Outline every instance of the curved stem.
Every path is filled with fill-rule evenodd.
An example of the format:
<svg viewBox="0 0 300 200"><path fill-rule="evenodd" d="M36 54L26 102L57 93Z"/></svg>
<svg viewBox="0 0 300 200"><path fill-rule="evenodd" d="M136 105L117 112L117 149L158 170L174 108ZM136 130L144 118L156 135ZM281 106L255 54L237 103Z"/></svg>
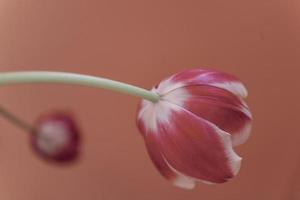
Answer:
<svg viewBox="0 0 300 200"><path fill-rule="evenodd" d="M93 76L64 72L39 71L21 71L19 72L6 72L0 73L0 85L6 85L28 83L55 83L74 84L78 85L98 87L106 89L124 93L140 97L144 99L148 100L152 102L157 102L159 99L159 95L148 90L124 83L104 78Z"/></svg>

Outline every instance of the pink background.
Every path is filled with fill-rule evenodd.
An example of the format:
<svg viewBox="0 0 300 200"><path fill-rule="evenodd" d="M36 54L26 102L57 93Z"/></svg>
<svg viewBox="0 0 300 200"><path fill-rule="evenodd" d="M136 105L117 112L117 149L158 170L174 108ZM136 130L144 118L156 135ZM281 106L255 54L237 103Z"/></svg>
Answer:
<svg viewBox="0 0 300 200"><path fill-rule="evenodd" d="M155 199L190 200L208 199L221 200L263 200L300 199L296 192L296 182L300 177L295 174L299 167L300 156L299 147L300 136L299 131L300 93L299 89L300 61L300 4L298 0L201 0L158 0L88 0L84 1L52 0L0 0L0 71L25 70L56 70L77 72L107 77L150 88L166 76L184 69L202 66L211 67L234 74L242 79L248 87L250 95L248 101L255 119L251 138L246 144L237 148L237 152L244 158L240 174L233 180L225 184L213 186L201 184L191 192L175 188L159 175L148 157L142 140L135 125L135 115L138 98L92 88L56 85L39 85L9 86L0 88L1 104L32 122L40 113L55 109L73 110L84 134L84 144L80 162L72 166L64 166L49 165L32 154L28 144L28 136L20 130L1 118L0 151L0 199L10 200L91 199L134 199L151 200Z"/></svg>

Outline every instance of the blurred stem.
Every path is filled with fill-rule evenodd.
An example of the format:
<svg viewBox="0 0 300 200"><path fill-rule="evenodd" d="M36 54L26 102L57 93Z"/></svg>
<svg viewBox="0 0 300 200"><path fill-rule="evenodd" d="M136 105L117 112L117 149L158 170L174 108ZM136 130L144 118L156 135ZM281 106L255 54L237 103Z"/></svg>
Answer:
<svg viewBox="0 0 300 200"><path fill-rule="evenodd" d="M27 132L33 132L33 127L22 119L12 113L2 106L0 106L0 115L2 115L2 116L13 124Z"/></svg>
<svg viewBox="0 0 300 200"><path fill-rule="evenodd" d="M128 84L108 79L99 77L79 74L74 73L62 72L40 71L20 71L18 72L6 72L0 73L0 85L6 85L28 83L54 83L73 84L87 86L98 87L114 91L128 94L140 97L144 99L148 100L152 102L157 102L159 99L159 95L145 89Z"/></svg>

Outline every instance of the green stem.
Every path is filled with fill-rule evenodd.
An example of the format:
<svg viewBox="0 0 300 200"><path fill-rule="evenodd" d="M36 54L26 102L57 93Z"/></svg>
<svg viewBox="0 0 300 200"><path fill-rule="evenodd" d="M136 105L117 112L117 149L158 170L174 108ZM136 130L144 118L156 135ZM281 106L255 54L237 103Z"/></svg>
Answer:
<svg viewBox="0 0 300 200"><path fill-rule="evenodd" d="M2 116L15 125L27 132L33 132L33 127L22 119L17 116L11 112L9 111L5 108L1 106L0 107L0 115Z"/></svg>
<svg viewBox="0 0 300 200"><path fill-rule="evenodd" d="M39 71L22 71L18 72L6 72L0 73L0 85L6 85L28 83L55 83L74 84L78 85L98 87L110 90L137 96L152 102L157 102L159 99L159 95L148 90L124 83L104 78L93 76L64 72Z"/></svg>

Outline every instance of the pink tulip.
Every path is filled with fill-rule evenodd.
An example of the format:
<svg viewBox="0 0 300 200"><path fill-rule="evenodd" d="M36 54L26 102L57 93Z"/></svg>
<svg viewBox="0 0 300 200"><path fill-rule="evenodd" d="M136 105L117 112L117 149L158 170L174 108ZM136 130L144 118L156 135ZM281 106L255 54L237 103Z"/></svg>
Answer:
<svg viewBox="0 0 300 200"><path fill-rule="evenodd" d="M72 161L77 158L80 140L79 135L79 131L77 126L72 117L66 114L62 113L52 113L47 115L40 117L36 123L34 132L31 137L34 150L44 159L49 161L62 162L67 162Z"/></svg>
<svg viewBox="0 0 300 200"><path fill-rule="evenodd" d="M192 189L195 185L196 181L200 181L206 183L222 183L227 181L237 175L241 165L241 158L233 151L233 146L239 145L245 142L248 138L250 133L252 117L248 107L243 100L247 95L247 91L243 84L236 78L230 75L213 70L193 69L175 74L159 83L152 91L158 94L161 98L155 103L145 100L141 101L138 111L137 122L139 129L143 136L149 154L155 166L163 176L175 185L183 188Z"/></svg>

